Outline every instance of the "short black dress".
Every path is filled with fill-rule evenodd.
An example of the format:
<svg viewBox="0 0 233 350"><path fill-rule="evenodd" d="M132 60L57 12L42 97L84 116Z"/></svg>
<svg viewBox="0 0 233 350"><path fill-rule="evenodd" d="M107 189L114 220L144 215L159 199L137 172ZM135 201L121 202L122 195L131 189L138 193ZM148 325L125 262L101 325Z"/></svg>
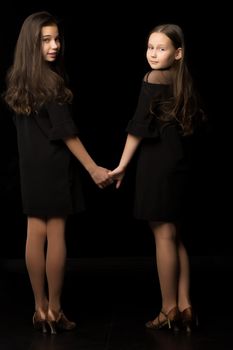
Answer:
<svg viewBox="0 0 233 350"><path fill-rule="evenodd" d="M176 122L169 122L163 123L158 121L150 111L151 100L155 98L159 100L171 96L171 86L164 84L153 84L143 80L136 111L133 118L129 122L126 130L130 134L137 136L143 137L138 152L136 179L134 214L137 219L152 221L158 221L173 222L178 220L182 217L185 194L187 174L187 166L180 134Z"/></svg>
<svg viewBox="0 0 233 350"><path fill-rule="evenodd" d="M64 138L77 135L78 131L72 117L70 106L66 104L59 104L54 102L44 106L35 114L29 116L23 115L18 115L14 117L17 133L22 201L23 210L28 216L43 217L64 216L84 210L84 200L80 176L77 170L78 162L66 146L63 140Z"/></svg>

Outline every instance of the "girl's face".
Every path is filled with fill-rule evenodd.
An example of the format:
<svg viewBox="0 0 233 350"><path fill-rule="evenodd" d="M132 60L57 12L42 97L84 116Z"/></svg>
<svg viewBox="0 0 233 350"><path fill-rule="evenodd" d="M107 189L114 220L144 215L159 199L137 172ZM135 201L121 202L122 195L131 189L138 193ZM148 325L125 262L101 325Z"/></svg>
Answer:
<svg viewBox="0 0 233 350"><path fill-rule="evenodd" d="M42 41L42 53L45 60L46 61L51 62L55 61L59 52L61 46L59 36L58 27L54 24L55 25L50 25L42 27L41 31Z"/></svg>
<svg viewBox="0 0 233 350"><path fill-rule="evenodd" d="M173 45L171 40L163 33L157 32L155 32L150 35L148 42L148 45L146 55L148 62L152 69L165 69L171 67L175 60L180 60L182 57L182 49L180 48L176 49Z"/></svg>

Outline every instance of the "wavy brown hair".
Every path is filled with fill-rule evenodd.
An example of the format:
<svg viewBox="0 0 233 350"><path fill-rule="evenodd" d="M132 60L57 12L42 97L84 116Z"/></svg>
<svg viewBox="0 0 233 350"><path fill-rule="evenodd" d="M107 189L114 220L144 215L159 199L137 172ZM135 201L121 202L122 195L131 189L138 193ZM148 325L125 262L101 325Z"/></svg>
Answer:
<svg viewBox="0 0 233 350"><path fill-rule="evenodd" d="M148 38L153 33L157 32L164 33L171 41L175 49L182 48L182 58L179 60L175 60L172 67L173 77L173 96L167 100L157 101L153 101L151 107L151 112L163 122L176 120L180 127L181 133L184 135L192 134L199 117L204 115L199 105L199 97L197 91L194 89L193 80L191 76L186 63L185 46L183 31L177 24L163 24L155 27L149 34Z"/></svg>
<svg viewBox="0 0 233 350"><path fill-rule="evenodd" d="M32 14L26 18L22 25L16 45L15 50L13 63L7 74L6 82L7 86L4 94L4 98L9 107L18 114L25 114L29 115L35 111L48 101L55 100L60 103L71 102L73 96L71 90L66 86L64 64L64 38L58 20L48 12L44 11ZM42 52L42 38L41 31L43 26L54 25L58 26L61 46L56 62L50 63L44 60Z"/></svg>

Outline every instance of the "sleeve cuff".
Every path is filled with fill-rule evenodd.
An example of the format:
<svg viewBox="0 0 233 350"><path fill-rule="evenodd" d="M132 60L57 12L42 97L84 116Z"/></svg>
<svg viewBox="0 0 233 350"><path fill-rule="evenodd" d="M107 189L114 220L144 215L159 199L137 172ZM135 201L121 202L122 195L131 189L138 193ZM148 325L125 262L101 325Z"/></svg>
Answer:
<svg viewBox="0 0 233 350"><path fill-rule="evenodd" d="M156 138L160 136L159 131L157 127L149 123L139 123L134 121L136 120L131 119L128 124L126 130L127 132L136 136L138 136L148 138Z"/></svg>
<svg viewBox="0 0 233 350"><path fill-rule="evenodd" d="M78 135L78 130L72 120L70 120L62 123L58 124L50 130L50 132L49 139L52 140L50 141L63 139L68 137Z"/></svg>

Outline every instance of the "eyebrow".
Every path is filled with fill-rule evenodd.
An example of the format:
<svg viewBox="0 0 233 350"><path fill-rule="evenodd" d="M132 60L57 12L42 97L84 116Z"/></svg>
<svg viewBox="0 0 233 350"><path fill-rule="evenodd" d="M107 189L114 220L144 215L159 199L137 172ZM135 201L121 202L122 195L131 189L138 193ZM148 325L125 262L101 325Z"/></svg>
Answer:
<svg viewBox="0 0 233 350"><path fill-rule="evenodd" d="M166 44L159 43L157 44L153 44L149 42L148 45L148 46L159 47L165 47L168 45Z"/></svg>
<svg viewBox="0 0 233 350"><path fill-rule="evenodd" d="M54 36L51 34L46 34L41 36L44 38L48 37L49 38ZM59 34L57 34L53 37L58 38L59 36Z"/></svg>

